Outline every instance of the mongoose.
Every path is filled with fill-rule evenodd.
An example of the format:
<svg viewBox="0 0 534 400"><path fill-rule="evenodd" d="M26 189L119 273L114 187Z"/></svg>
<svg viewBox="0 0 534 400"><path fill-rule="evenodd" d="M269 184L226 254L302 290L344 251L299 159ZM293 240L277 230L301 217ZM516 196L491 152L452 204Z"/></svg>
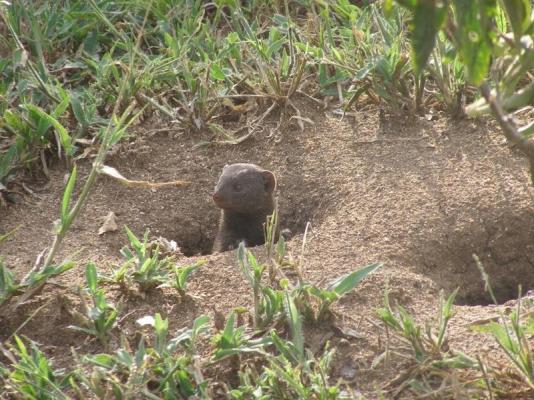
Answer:
<svg viewBox="0 0 534 400"><path fill-rule="evenodd" d="M213 247L213 252L220 252L236 248L240 242L244 241L247 246L261 245L265 242L263 225L266 220L266 216L272 214L274 209L274 193L276 186L276 179L273 173L253 164L238 163L225 166L213 193L213 199L216 205L222 209L218 230Z"/></svg>

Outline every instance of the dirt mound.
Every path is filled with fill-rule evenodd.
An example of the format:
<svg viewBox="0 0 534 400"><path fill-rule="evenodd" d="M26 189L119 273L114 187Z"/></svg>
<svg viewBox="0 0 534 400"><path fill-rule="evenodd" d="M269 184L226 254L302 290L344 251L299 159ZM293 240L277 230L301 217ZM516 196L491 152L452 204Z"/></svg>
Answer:
<svg viewBox="0 0 534 400"><path fill-rule="evenodd" d="M304 116L315 122L303 132L290 123L275 131L275 121L266 124L265 130L238 146L193 148L203 137L162 131L163 125L152 120L138 128L135 141L123 145L107 162L129 178L157 181L184 179L192 183L183 189L145 190L126 188L105 177L100 180L90 202L68 236L60 257L74 256L80 265L58 280L70 288L84 283L83 265L93 260L103 272L119 264L119 249L127 243L123 231L97 235L102 218L111 210L117 215L119 226L126 225L140 236L148 228L153 235L177 241L185 256L205 256L210 263L193 278L189 291L199 299L189 304L164 291L145 299L124 302L121 331L133 334L135 318L158 311L170 318L173 330L188 324L200 313L213 314L214 308L226 312L239 305L250 306L250 292L235 266L234 252L208 256L220 214L209 196L224 164L249 161L272 171L278 176L281 223L296 235L290 243L290 252L299 257L303 229L309 220L313 227L306 247L304 275L312 282L327 282L364 264L381 261L386 265L335 306L347 324L364 336L342 353L340 366L350 361L362 371L369 367L378 349L376 329L371 321L382 301L387 281L391 297L423 319L435 315L439 289L450 292L459 286L458 305L489 304L473 254L479 256L493 283L498 299L503 302L517 296L517 285L521 283L524 292L534 287L532 256L534 221L533 194L524 158L510 151L495 126L488 122L452 121L440 116L437 120L391 115L383 117L379 109L371 108L348 116L329 115L304 102L300 106ZM0 211L0 233L21 225L14 238L0 245L0 254L19 277L31 267L38 253L50 243L52 223L57 218L65 171L60 164L51 167L51 182L44 187L33 181L32 185L39 197ZM0 316L0 338L4 339L41 305L45 305L20 331L40 343L60 360L71 356L66 344L83 347L82 337L65 329L71 322L63 303L70 295L67 289L48 285L46 291L17 316ZM493 308L460 307L451 329L460 346L490 352L489 338L467 336L463 327L476 309L477 317L493 314ZM376 382L371 374L362 374L357 386L371 390ZM87 172L88 162L81 165L80 182Z"/></svg>

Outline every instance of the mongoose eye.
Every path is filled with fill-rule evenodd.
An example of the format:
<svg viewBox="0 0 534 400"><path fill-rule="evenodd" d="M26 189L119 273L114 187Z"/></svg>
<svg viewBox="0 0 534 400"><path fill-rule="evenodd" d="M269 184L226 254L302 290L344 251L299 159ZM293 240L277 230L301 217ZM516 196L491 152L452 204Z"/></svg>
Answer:
<svg viewBox="0 0 534 400"><path fill-rule="evenodd" d="M236 184L233 184L233 190L237 192L240 192L242 189L242 185L238 183L234 183Z"/></svg>

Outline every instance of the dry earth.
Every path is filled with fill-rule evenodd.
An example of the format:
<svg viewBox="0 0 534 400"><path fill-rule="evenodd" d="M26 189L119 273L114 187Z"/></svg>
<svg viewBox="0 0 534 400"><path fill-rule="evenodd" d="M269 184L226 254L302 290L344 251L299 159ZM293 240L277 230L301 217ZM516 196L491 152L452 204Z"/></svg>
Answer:
<svg viewBox="0 0 534 400"><path fill-rule="evenodd" d="M472 256L477 253L486 269L500 304L511 307L519 284L525 293L534 286L534 193L523 157L508 147L494 124L488 121L454 121L439 115L429 122L426 118L388 114L373 106L342 118L302 102L302 115L314 121L302 132L291 122L274 131L275 119L266 125L264 131L237 146L192 148L205 136L181 133L156 121L144 121L129 143L121 145L107 162L129 178L157 181L184 179L192 183L181 189L142 190L125 187L108 178L100 179L90 201L67 238L59 258L73 257L79 265L59 279L60 285L47 286L42 294L13 314L0 315L0 340L5 339L32 315L19 332L40 343L58 365L69 365L71 345L83 352L101 351L95 343L65 327L74 322L67 311L77 301L71 290L84 282L84 268L87 261L94 261L103 273L120 264L119 249L127 243L123 230L97 235L103 217L113 210L120 226L127 225L139 236L148 228L152 235L175 240L185 255L179 262L193 262L185 256L206 258L209 263L192 278L189 291L196 299L183 302L170 290L155 291L146 297L123 299L117 289L110 289L121 304L120 332L135 338L135 319L158 311L170 319L171 331L188 325L201 313L213 315L215 309L227 313L237 306L251 307L251 293L236 267L235 252L208 255L219 215L209 195L224 164L235 162L253 162L273 171L278 176L281 223L295 234L289 245L294 258L300 256L303 229L309 220L312 228L306 245L304 277L311 282L324 284L361 266L381 260L385 266L335 305L343 325L363 335L360 339L332 339L339 350L335 367L336 376L353 367L357 372L350 384L366 395L397 374L394 368L371 371L371 363L384 349L385 338L375 313L382 304L387 284L392 301L397 301L423 321L436 318L440 288L447 293L460 287L450 331L450 346L495 360L501 356L491 338L470 332L468 324L496 316ZM66 169L58 162L50 167L51 181L34 177L26 182L39 197L27 196L23 202L0 210L0 234L21 225L14 237L0 245L0 254L19 277L30 269L39 253L50 244L53 221L57 218ZM326 327L308 330L308 341L312 347L330 336ZM90 161L81 162L80 180L86 175Z"/></svg>

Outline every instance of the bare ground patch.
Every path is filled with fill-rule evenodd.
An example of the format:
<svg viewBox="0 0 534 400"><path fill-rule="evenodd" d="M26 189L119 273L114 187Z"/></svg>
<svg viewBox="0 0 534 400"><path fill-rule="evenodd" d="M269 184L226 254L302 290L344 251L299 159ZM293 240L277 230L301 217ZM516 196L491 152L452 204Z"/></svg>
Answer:
<svg viewBox="0 0 534 400"><path fill-rule="evenodd" d="M475 318L494 315L494 307L479 307L490 302L471 254L478 254L490 276L499 300L504 302L515 297L518 283L525 291L534 287L532 252L534 228L533 193L523 158L509 149L494 125L485 121L454 121L441 117L433 121L390 114L381 119L379 110L373 107L342 119L302 102L302 113L315 122L302 133L293 124L285 124L279 133L270 130L275 124L266 124L265 130L239 146L194 148L200 136L151 131L163 125L153 120L138 128L138 139L122 146L107 162L129 178L159 181L180 179L192 181L188 188L154 191L125 188L106 178L100 180L90 202L68 236L60 257L74 256L79 266L59 279L60 286L46 286L45 291L17 315L0 315L0 338L5 339L40 306L44 306L20 331L38 342L63 365L69 365L70 346L97 351L84 337L65 328L73 322L63 303L73 301L72 288L84 283L84 264L91 259L104 272L119 264L119 249L127 243L123 231L97 235L101 220L110 210L117 214L119 226L127 225L139 236L148 228L153 235L177 241L184 254L183 262L191 261L185 256L205 257L209 264L193 277L189 290L196 300L182 303L172 292L158 291L145 298L129 299L114 293L126 316L118 327L131 339L135 338L135 318L158 311L170 319L173 330L189 325L196 315L251 305L251 295L235 265L235 252L207 256L215 233L219 213L209 196L225 163L252 162L273 171L278 177L282 225L296 234L289 247L294 256L300 255L301 234L307 221L313 225L306 249L304 274L309 281L326 283L360 266L379 260L386 266L335 306L345 325L359 332L363 338L350 341L333 339L340 350L335 369L339 377L348 364L359 371L352 385L368 395L396 372L392 370L378 374L369 367L384 345L382 334L374 326L376 308L381 306L387 281L392 300L404 305L422 320L435 316L439 289L450 292L459 286L458 304L477 307L459 307L451 326L452 340L467 351L494 352L491 338L466 333L465 325ZM39 196L0 211L0 232L5 232L19 225L23 225L12 239L0 245L0 254L19 277L31 267L37 254L50 243L52 223L57 217L65 171L60 164L52 166L50 183L31 181ZM82 177L89 166L82 162Z"/></svg>

